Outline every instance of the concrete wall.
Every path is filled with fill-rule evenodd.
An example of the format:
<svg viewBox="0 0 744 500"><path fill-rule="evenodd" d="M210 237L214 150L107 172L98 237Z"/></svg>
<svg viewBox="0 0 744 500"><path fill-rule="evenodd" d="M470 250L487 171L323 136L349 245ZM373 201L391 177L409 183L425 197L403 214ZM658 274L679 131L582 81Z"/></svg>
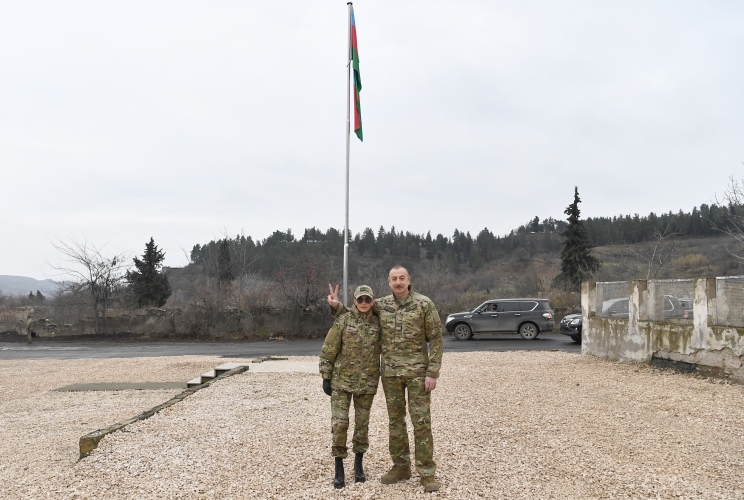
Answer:
<svg viewBox="0 0 744 500"><path fill-rule="evenodd" d="M33 307L0 307L0 333L16 333L26 335L27 316L35 311Z"/></svg>
<svg viewBox="0 0 744 500"><path fill-rule="evenodd" d="M278 335L290 337L304 334L302 329L293 323L291 311L275 308L265 308L259 311L240 312L232 307L220 312L219 317L211 319L201 311L174 309L159 309L151 308L131 311L108 309L106 318L99 318L100 332L106 336L138 336L156 338L198 337L211 336L234 338L244 338L247 334L252 338L267 338ZM7 307L0 305L0 341L26 335L27 316L31 316L34 336L39 338L80 337L95 335L95 319L91 317L78 317L73 319L55 314L55 308L46 306ZM330 316L317 315L321 325L313 327L323 333L327 330Z"/></svg>
<svg viewBox="0 0 744 500"><path fill-rule="evenodd" d="M26 335L27 317L33 320L33 331L37 337L74 336L95 335L95 320L91 317L79 318L71 324L65 324L63 320L55 317L53 308L42 306L6 307L2 306L0 310L0 333ZM98 318L106 333L114 333L129 332L141 334L167 334L174 333L183 318L180 310L144 309L135 311L132 315L116 313L105 318Z"/></svg>
<svg viewBox="0 0 744 500"><path fill-rule="evenodd" d="M593 282L582 283L582 312L583 318L582 353L619 361L649 363L655 359L694 364L700 369L714 375L726 377L744 384L744 278L706 278L694 280L693 317L685 319L677 318L664 319L659 303L664 300L664 287L671 288L670 282L638 280L627 283L628 312L625 318L602 317L602 303L598 299L606 284Z"/></svg>

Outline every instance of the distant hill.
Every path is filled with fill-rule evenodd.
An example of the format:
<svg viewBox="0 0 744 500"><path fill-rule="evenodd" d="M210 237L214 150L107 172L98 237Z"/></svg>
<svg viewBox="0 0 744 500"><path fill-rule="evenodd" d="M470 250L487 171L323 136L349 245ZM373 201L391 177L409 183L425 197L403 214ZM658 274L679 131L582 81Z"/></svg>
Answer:
<svg viewBox="0 0 744 500"><path fill-rule="evenodd" d="M38 290L44 293L51 293L57 290L58 286L54 281L48 279L44 280L38 280L33 278L21 276L0 275L0 293L11 295L26 295L30 292L34 293Z"/></svg>

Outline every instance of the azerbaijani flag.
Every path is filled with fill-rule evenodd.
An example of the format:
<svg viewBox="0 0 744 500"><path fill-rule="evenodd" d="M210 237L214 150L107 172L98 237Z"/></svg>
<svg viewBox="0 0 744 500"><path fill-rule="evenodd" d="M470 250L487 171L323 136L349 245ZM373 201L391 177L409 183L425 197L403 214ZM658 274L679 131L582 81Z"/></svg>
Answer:
<svg viewBox="0 0 744 500"><path fill-rule="evenodd" d="M354 13L352 5L351 10L350 43L351 51L349 55L351 62L352 60L354 87L354 131L359 139L363 142L362 121L361 116L360 99L359 94L362 88L359 67L359 56Z"/></svg>

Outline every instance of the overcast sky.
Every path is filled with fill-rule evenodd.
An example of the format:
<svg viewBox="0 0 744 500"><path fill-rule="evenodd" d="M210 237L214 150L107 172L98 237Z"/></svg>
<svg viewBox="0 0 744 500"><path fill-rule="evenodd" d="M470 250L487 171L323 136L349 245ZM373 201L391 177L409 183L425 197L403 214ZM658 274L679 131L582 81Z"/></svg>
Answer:
<svg viewBox="0 0 744 500"><path fill-rule="evenodd" d="M264 238L276 229L290 228L300 237L305 227L343 227L347 18L346 1L129 1L7 1L0 3L0 159L1 163L0 274L51 277L58 258L49 241L72 237L85 238L114 252L141 254L150 235L166 252L166 265L184 265L183 250L226 233ZM354 232L381 226L450 236L455 228L477 234L484 226L501 235L534 217L561 217L578 184L583 217L688 210L721 194L730 175L744 176L744 3L732 1L404 1L359 0L355 5L362 80L363 144L352 135L351 227Z"/></svg>

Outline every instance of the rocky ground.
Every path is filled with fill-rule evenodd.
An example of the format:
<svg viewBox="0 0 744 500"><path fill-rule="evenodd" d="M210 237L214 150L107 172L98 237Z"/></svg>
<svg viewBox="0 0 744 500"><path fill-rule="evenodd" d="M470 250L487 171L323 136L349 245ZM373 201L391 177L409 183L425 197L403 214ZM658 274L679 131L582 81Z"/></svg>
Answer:
<svg viewBox="0 0 744 500"><path fill-rule="evenodd" d="M176 381L190 378L225 361L210 357L0 362L0 426L3 438L0 442L0 498L422 498L744 498L744 388L632 364L621 364L559 352L446 353L440 381L433 397L433 424L441 492L426 495L417 478L388 487L378 481L388 467L386 409L381 391L374 403L370 433L371 448L366 457L368 482L333 491L329 399L321 390L319 374L243 373L219 382L151 418L105 438L91 456L77 462L77 440L82 434L134 415L167 399L174 391L145 391L58 393L49 389L77 382ZM352 459L347 459L347 475L352 473Z"/></svg>

